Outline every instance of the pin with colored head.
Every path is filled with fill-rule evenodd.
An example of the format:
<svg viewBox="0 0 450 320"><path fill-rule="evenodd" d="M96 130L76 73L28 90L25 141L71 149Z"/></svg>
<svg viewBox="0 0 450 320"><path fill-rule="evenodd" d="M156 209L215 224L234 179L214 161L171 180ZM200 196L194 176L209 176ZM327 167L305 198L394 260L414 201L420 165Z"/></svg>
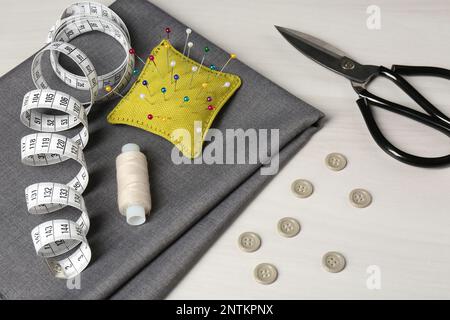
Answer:
<svg viewBox="0 0 450 320"><path fill-rule="evenodd" d="M185 55L186 50L190 34L192 33L192 30L189 28L187 28L186 31L186 37L183 51L183 55Z"/></svg>
<svg viewBox="0 0 450 320"><path fill-rule="evenodd" d="M182 106L189 102L190 100L189 96L184 96L183 98L183 102Z"/></svg>
<svg viewBox="0 0 450 320"><path fill-rule="evenodd" d="M164 43L164 47L166 50L166 56L167 70L169 70L169 51L170 47L169 43L165 42L167 43Z"/></svg>
<svg viewBox="0 0 450 320"><path fill-rule="evenodd" d="M145 65L145 61L139 56L136 53L134 48L130 48L129 50L129 54L132 55L134 55L139 61Z"/></svg>
<svg viewBox="0 0 450 320"><path fill-rule="evenodd" d="M211 96L208 96L206 100L208 101L206 102L211 102L213 100Z"/></svg>
<svg viewBox="0 0 450 320"><path fill-rule="evenodd" d="M171 83L172 83L173 76L175 65L176 67L176 61L174 60L173 59L170 63L171 71L170 75Z"/></svg>
<svg viewBox="0 0 450 320"><path fill-rule="evenodd" d="M135 77L136 76L139 74L139 69L135 68L134 68L132 73Z"/></svg>
<svg viewBox="0 0 450 320"><path fill-rule="evenodd" d="M166 100L166 95L167 89L164 87L161 88L162 95L163 93L164 100Z"/></svg>
<svg viewBox="0 0 450 320"><path fill-rule="evenodd" d="M191 77L189 85L189 88L191 88L193 79L194 78L194 74L198 71L198 67L196 66L192 66L191 71Z"/></svg>
<svg viewBox="0 0 450 320"><path fill-rule="evenodd" d="M105 86L105 90L107 93L111 93L111 92L116 95L122 98L124 98L124 96L117 92L111 87L113 86L107 85Z"/></svg>
<svg viewBox="0 0 450 320"><path fill-rule="evenodd" d="M225 82L223 86L223 87L227 88L231 86L231 83L229 82Z"/></svg>
<svg viewBox="0 0 450 320"><path fill-rule="evenodd" d="M231 60L236 59L237 56L235 56L237 55L232 53L227 61L223 66L220 71L217 75L218 76L224 71L225 67L229 64Z"/></svg>
<svg viewBox="0 0 450 320"><path fill-rule="evenodd" d="M146 100L148 103L153 104L155 104L147 98L146 94L142 93L141 94L140 92L139 97L141 100Z"/></svg>
<svg viewBox="0 0 450 320"><path fill-rule="evenodd" d="M148 81L147 80L143 80L142 83L143 86L145 86L150 95L151 95L151 94Z"/></svg>
<svg viewBox="0 0 450 320"><path fill-rule="evenodd" d="M201 67L203 66L203 65L206 55L210 50L209 47L205 46L204 48L204 52L203 56L201 60L199 71L200 74Z"/></svg>
<svg viewBox="0 0 450 320"><path fill-rule="evenodd" d="M216 108L212 105L208 105L207 109L210 111L214 110Z"/></svg>
<svg viewBox="0 0 450 320"><path fill-rule="evenodd" d="M180 77L178 74L175 74L173 78L174 78L174 92L176 92L177 87L177 83Z"/></svg>
<svg viewBox="0 0 450 320"><path fill-rule="evenodd" d="M193 42L188 42L187 47L188 45L187 58L189 59L191 49L194 45Z"/></svg>
<svg viewBox="0 0 450 320"><path fill-rule="evenodd" d="M172 30L168 27L165 28L165 32L167 35L167 40L169 40L170 35L171 31Z"/></svg>
<svg viewBox="0 0 450 320"><path fill-rule="evenodd" d="M209 68L211 71L216 71L217 68L216 67L214 64L211 64ZM209 73L207 78L207 82L209 82L210 77L211 73Z"/></svg>
<svg viewBox="0 0 450 320"><path fill-rule="evenodd" d="M159 69L156 64L154 55L149 55L149 59L153 64L156 70L159 74L161 77L162 79L162 76L159 70Z"/></svg>

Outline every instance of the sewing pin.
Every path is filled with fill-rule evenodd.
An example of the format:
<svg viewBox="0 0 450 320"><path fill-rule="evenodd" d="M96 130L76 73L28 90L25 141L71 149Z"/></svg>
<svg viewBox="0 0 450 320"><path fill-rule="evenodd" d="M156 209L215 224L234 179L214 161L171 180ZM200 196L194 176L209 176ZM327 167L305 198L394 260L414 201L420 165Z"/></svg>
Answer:
<svg viewBox="0 0 450 320"><path fill-rule="evenodd" d="M164 46L166 50L166 56L167 70L169 70L169 43L165 43Z"/></svg>
<svg viewBox="0 0 450 320"><path fill-rule="evenodd" d="M189 37L192 31L190 28L187 28L186 31L186 38L184 47L183 51L183 55L185 55L185 53L188 42Z"/></svg>
<svg viewBox="0 0 450 320"><path fill-rule="evenodd" d="M136 68L132 70L134 71L132 72L134 76L138 75L139 73L139 69Z"/></svg>
<svg viewBox="0 0 450 320"><path fill-rule="evenodd" d="M162 78L163 78L155 62L155 58L154 55L149 55L149 59L153 64L155 67L155 68L161 77Z"/></svg>
<svg viewBox="0 0 450 320"><path fill-rule="evenodd" d="M219 72L216 76L218 76L224 71L225 67L229 64L231 60L236 59L236 54L232 54L234 53L230 54L230 58L227 61L223 66Z"/></svg>
<svg viewBox="0 0 450 320"><path fill-rule="evenodd" d="M130 48L129 51L129 53L132 55L136 55L134 56L140 60L140 62L142 62L145 66L145 61L139 56L137 55L134 48Z"/></svg>
<svg viewBox="0 0 450 320"><path fill-rule="evenodd" d="M147 80L143 80L142 83L142 85L146 87L148 92L149 92L150 96L151 94L148 81Z"/></svg>
<svg viewBox="0 0 450 320"><path fill-rule="evenodd" d="M182 106L188 102L189 102L190 99L189 96L184 96L183 100L183 104L180 106Z"/></svg>
<svg viewBox="0 0 450 320"><path fill-rule="evenodd" d="M176 67L176 62L177 61L173 60L170 62L171 72L171 76L170 74L171 82L172 83L173 74L174 70L175 65Z"/></svg>
<svg viewBox="0 0 450 320"><path fill-rule="evenodd" d="M229 88L231 84L230 83L230 82L225 82L223 86L224 87L228 88L228 86Z"/></svg>
<svg viewBox="0 0 450 320"><path fill-rule="evenodd" d="M204 53L201 61L199 70L198 72L200 73L201 68L203 65L206 55L210 50L209 47L205 46L204 49Z"/></svg>
<svg viewBox="0 0 450 320"><path fill-rule="evenodd" d="M215 71L216 69L216 67L213 63L212 65L211 63L210 68L211 71ZM210 77L211 73L209 73L207 78L207 82L209 82Z"/></svg>
<svg viewBox="0 0 450 320"><path fill-rule="evenodd" d="M177 82L179 79L180 78L178 74L175 74L174 77L173 76L175 82L174 87L174 92L176 92Z"/></svg>
<svg viewBox="0 0 450 320"><path fill-rule="evenodd" d="M162 87L161 90L162 94L163 92L164 101L166 101L166 91L167 91L165 87Z"/></svg>
<svg viewBox="0 0 450 320"><path fill-rule="evenodd" d="M191 49L193 46L194 45L193 42L188 42L187 47L188 45L187 58L189 59Z"/></svg>
<svg viewBox="0 0 450 320"><path fill-rule="evenodd" d="M108 86L105 86L105 91L109 93L110 92L111 92L122 98L124 98L124 96L117 92L113 90L113 89L110 85L106 85Z"/></svg>
<svg viewBox="0 0 450 320"><path fill-rule="evenodd" d="M208 105L207 109L211 111L215 109L216 108L212 105Z"/></svg>
<svg viewBox="0 0 450 320"><path fill-rule="evenodd" d="M191 88L193 79L195 73L197 72L198 68L197 66L192 66L191 71L192 69L190 82L189 84L189 88Z"/></svg>
<svg viewBox="0 0 450 320"><path fill-rule="evenodd" d="M139 97L141 100L145 100L151 104L153 104L155 103L147 99L145 94L143 93L142 92L139 96Z"/></svg>
<svg viewBox="0 0 450 320"><path fill-rule="evenodd" d="M167 35L167 39L168 41L170 36L171 30L168 26L167 28L166 26L165 31Z"/></svg>
<svg viewBox="0 0 450 320"><path fill-rule="evenodd" d="M206 102L211 102L213 100L211 96L208 96L206 100L208 101Z"/></svg>
<svg viewBox="0 0 450 320"><path fill-rule="evenodd" d="M208 83L204 82L206 83L202 83L201 87L202 87L197 94L195 98L197 99L197 98L202 92L202 91L206 89L208 85Z"/></svg>

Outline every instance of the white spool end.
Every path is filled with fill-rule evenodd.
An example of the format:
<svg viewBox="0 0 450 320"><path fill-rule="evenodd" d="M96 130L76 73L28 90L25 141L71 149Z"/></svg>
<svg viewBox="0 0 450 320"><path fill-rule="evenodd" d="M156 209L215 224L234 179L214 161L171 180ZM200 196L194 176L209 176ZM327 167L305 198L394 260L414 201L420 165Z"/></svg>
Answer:
<svg viewBox="0 0 450 320"><path fill-rule="evenodd" d="M134 206L129 206L126 210L126 219L128 224L131 225L135 226L140 225L144 223L146 219L145 211L144 207L137 205L132 205Z"/></svg>
<svg viewBox="0 0 450 320"><path fill-rule="evenodd" d="M123 153L132 151L136 151L139 152L140 150L140 148L137 144L133 143L128 143L124 145L123 145L121 150L122 152Z"/></svg>

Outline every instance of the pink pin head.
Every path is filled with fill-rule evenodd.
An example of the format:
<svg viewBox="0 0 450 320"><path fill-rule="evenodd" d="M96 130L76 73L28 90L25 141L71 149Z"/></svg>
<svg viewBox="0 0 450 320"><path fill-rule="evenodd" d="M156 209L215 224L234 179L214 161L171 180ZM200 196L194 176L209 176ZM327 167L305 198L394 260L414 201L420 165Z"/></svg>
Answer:
<svg viewBox="0 0 450 320"><path fill-rule="evenodd" d="M149 59L150 61L154 61L155 57L153 55L149 55Z"/></svg>
<svg viewBox="0 0 450 320"><path fill-rule="evenodd" d="M212 110L215 108L211 105L208 105L207 109L208 107L208 110Z"/></svg>
<svg viewBox="0 0 450 320"><path fill-rule="evenodd" d="M208 102L211 102L212 101L212 97L208 96L207 99Z"/></svg>
<svg viewBox="0 0 450 320"><path fill-rule="evenodd" d="M134 48L130 48L129 51L130 54L134 55L135 53L135 49Z"/></svg>

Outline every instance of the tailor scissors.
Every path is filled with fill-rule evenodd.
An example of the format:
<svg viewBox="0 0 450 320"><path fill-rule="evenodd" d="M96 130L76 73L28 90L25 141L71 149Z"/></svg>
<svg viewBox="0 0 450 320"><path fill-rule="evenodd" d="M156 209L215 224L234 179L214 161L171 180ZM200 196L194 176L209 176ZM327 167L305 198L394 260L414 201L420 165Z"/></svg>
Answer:
<svg viewBox="0 0 450 320"><path fill-rule="evenodd" d="M436 167L450 164L450 155L435 157L423 157L410 154L399 149L387 140L379 128L374 118L371 107L375 106L401 115L422 123L450 137L450 118L440 111L424 97L401 76L431 76L444 78L450 80L450 70L436 67L394 65L389 69L383 66L362 65L351 59L344 53L323 41L304 33L283 27L275 26L285 39L299 51L316 62L350 80L352 87L360 98L356 101L367 126L375 142L388 154L392 157L407 164L422 167ZM426 113L417 111L408 107L384 99L369 92L366 88L373 79L382 76L393 82L420 106Z"/></svg>

